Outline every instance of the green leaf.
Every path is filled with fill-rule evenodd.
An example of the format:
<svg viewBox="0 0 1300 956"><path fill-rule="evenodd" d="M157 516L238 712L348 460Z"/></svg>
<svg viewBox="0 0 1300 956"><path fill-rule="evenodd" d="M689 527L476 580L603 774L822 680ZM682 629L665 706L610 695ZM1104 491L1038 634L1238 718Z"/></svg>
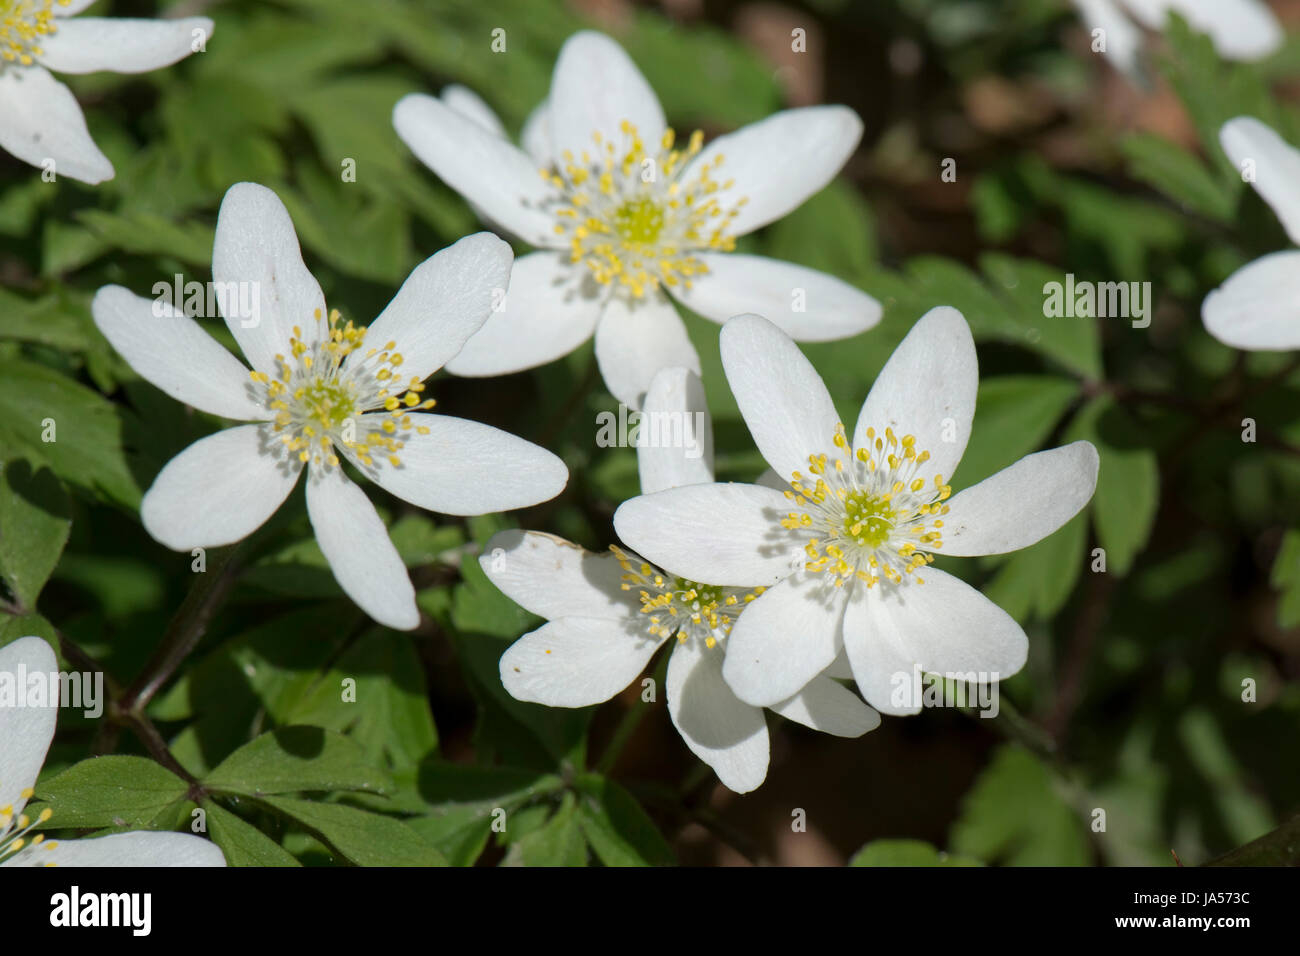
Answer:
<svg viewBox="0 0 1300 956"><path fill-rule="evenodd" d="M481 708L475 741L482 761L495 757L511 765L552 769L558 760L581 765L585 746L585 732L593 709L551 708L515 700L502 687L499 672L499 659L517 636L536 626L537 619L510 601L488 580L477 561L465 561L461 568L464 581L455 588L450 616L455 644Z"/></svg>
<svg viewBox="0 0 1300 956"><path fill-rule="evenodd" d="M6 360L4 374L0 379L0 447L8 448L15 457L27 458L36 467L46 465L66 482L100 492L119 504L135 509L142 494L130 470L123 449L122 430L128 414L94 392L41 365L20 359Z"/></svg>
<svg viewBox="0 0 1300 956"><path fill-rule="evenodd" d="M255 827L213 801L204 801L203 807L206 813L208 830L211 839L223 850L228 866L300 866L299 861Z"/></svg>
<svg viewBox="0 0 1300 956"><path fill-rule="evenodd" d="M582 827L579 823L576 800L572 793L567 793L561 805L545 824L521 837L512 844L502 865L511 866L587 866L587 850Z"/></svg>
<svg viewBox="0 0 1300 956"><path fill-rule="evenodd" d="M1276 829L1257 839L1203 865L1218 867L1263 866L1300 866L1300 816L1295 816Z"/></svg>
<svg viewBox="0 0 1300 956"><path fill-rule="evenodd" d="M1096 446L1100 459L1097 488L1091 508L1099 542L1106 552L1107 573L1126 574L1151 535L1156 517L1160 490L1157 457L1142 431L1124 410L1108 398L1098 398L1084 407L1067 432L1067 441L1086 439Z"/></svg>
<svg viewBox="0 0 1300 956"><path fill-rule="evenodd" d="M1121 146L1129 162L1129 172L1137 179L1150 185L1187 209L1220 222L1231 222L1235 211L1236 195L1197 158L1183 148L1167 140L1148 133L1137 133L1126 138Z"/></svg>
<svg viewBox="0 0 1300 956"><path fill-rule="evenodd" d="M1089 859L1086 822L1074 813L1058 793L1051 772L1029 752L1015 745L1003 745L995 754L964 799L960 816L952 827L950 845L954 852L981 860L1003 862L1010 865L1048 866L1085 865Z"/></svg>
<svg viewBox="0 0 1300 956"><path fill-rule="evenodd" d="M54 812L48 827L144 827L175 803L186 800L189 787L186 782L152 760L140 757L110 755L82 761L38 787L38 794Z"/></svg>
<svg viewBox="0 0 1300 956"><path fill-rule="evenodd" d="M1086 513L1080 513L1051 535L1031 546L1014 553L1002 566L993 580L985 589L986 596L1022 623L1032 618L1049 621L1068 599L1083 569L1086 560L1083 551L1086 544Z"/></svg>
<svg viewBox="0 0 1300 956"><path fill-rule="evenodd" d="M340 804L329 804L279 796L263 797L262 802L299 823L352 863L364 866L445 866L447 861L441 852L413 829L399 820Z"/></svg>
<svg viewBox="0 0 1300 956"><path fill-rule="evenodd" d="M962 457L958 472L959 487L968 487L1013 464L1023 456L1039 449L1079 393L1079 385L1071 380L1055 376L1020 375L987 378L980 382L975 414L968 446Z"/></svg>
<svg viewBox="0 0 1300 956"><path fill-rule="evenodd" d="M421 662L409 635L372 627L356 641L325 672L301 672L267 705L278 722L285 724L314 724L346 734L361 746L370 763L380 764L387 759L395 769L412 768L437 748L437 734L430 711ZM349 680L352 693L345 699L342 689Z"/></svg>
<svg viewBox="0 0 1300 956"><path fill-rule="evenodd" d="M233 753L208 775L203 784L209 789L252 796L302 791L364 790L379 793L392 789L393 782L386 773L370 766L362 747L346 737L314 726L288 726L263 734Z"/></svg>
<svg viewBox="0 0 1300 956"><path fill-rule="evenodd" d="M950 855L921 840L901 839L879 839L864 845L850 860L848 865L858 867L874 867L981 866L980 861L971 857Z"/></svg>
<svg viewBox="0 0 1300 956"><path fill-rule="evenodd" d="M584 774L577 779L576 786L582 795L579 804L579 819L583 833L598 857L606 866L667 866L676 863L672 850L653 822L630 793L613 781L596 774Z"/></svg>
<svg viewBox="0 0 1300 956"><path fill-rule="evenodd" d="M40 592L56 565L67 541L71 524L67 496L57 478L47 468L34 473L32 467L24 460L0 464L0 575L19 603L19 607L34 608Z"/></svg>
<svg viewBox="0 0 1300 956"><path fill-rule="evenodd" d="M1278 607L1278 624L1284 628L1291 628L1300 623L1300 529L1290 529L1284 536L1271 572L1270 582L1280 593Z"/></svg>

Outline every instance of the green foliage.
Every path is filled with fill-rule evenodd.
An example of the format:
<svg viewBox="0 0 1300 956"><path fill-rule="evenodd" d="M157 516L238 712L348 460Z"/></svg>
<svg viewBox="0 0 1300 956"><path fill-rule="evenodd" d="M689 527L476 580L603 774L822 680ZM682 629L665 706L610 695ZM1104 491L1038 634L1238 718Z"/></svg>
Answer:
<svg viewBox="0 0 1300 956"><path fill-rule="evenodd" d="M65 707L36 793L53 835L149 828L192 832L197 818L232 865L654 866L784 852L791 792L848 796L852 814L811 813L838 858L857 866L1169 864L1171 846L1185 863L1294 864L1300 785L1280 748L1300 730L1296 637L1300 615L1300 370L1290 355L1239 354L1205 333L1199 304L1244 262L1291 245L1283 229L1220 150L1221 123L1251 114L1300 143L1300 115L1287 98L1300 44L1263 63L1227 63L1180 17L1148 51L1162 92L1152 98L1079 49L1079 19L1059 0L816 1L804 12L821 27L803 66L791 67L711 4L685 20L644 4L600 25L558 0L285 0L212 4L217 31L207 51L157 73L68 77L117 176L94 189L0 158L0 647L30 633L48 640L66 669L102 669L114 703L95 723ZM972 437L953 483L958 493L1033 452L1086 438L1102 460L1094 499L1056 533L1014 554L940 561L1004 608L1029 634L1029 664L1001 686L996 719L892 718L865 740L824 739L769 714L773 761L765 789L724 800L674 732L660 693L634 734L612 726L627 700L575 710L515 701L500 684L500 654L541 622L499 592L477 563L489 537L505 527L537 528L600 550L615 541L612 511L639 490L634 449L595 447L593 416L611 409L589 344L545 367L487 382L439 374L428 383L441 411L487 422L552 449L571 467L570 485L556 500L511 516L434 517L367 486L417 592L421 626L407 634L374 625L344 596L315 540L300 489L254 536L198 559L153 542L138 517L142 495L169 459L222 424L141 381L93 326L89 302L108 283L148 296L157 281L209 279L217 209L231 183L262 182L282 196L330 305L361 325L373 320L420 261L483 225L466 202L414 159L391 126L398 99L460 83L482 95L514 137L545 93L559 45L578 28L613 32L657 89L673 127L714 137L810 97L849 103L864 119L864 142L839 177L784 218L740 240L739 250L820 269L876 296L885 310L880 326L846 341L802 344L850 425L892 350L924 312L944 304L963 312L977 342L981 380ZM715 422L718 479L751 482L764 468L723 375L716 323L686 315ZM1150 281L1151 324L1049 315L1047 290L1070 275L1081 281ZM168 4L101 2L97 15L147 16ZM160 671L158 651L192 635L174 670ZM199 324L231 350L234 336L211 315ZM506 25L509 51L491 53L492 30ZM946 157L956 159L957 181L937 177ZM199 615L186 597L219 594ZM1245 418L1258 422L1257 441L1241 440ZM141 678L163 675L141 698Z"/></svg>

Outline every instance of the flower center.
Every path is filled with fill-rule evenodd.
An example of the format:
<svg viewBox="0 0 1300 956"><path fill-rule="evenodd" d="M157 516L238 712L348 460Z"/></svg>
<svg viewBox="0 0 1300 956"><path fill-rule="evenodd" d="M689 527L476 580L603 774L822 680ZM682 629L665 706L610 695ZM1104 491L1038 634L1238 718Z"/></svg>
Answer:
<svg viewBox="0 0 1300 956"><path fill-rule="evenodd" d="M879 548L887 542L894 528L893 520L895 513L884 496L870 494L862 489L856 489L848 493L844 501L845 514L843 525L846 534L860 544L872 549Z"/></svg>
<svg viewBox="0 0 1300 956"><path fill-rule="evenodd" d="M675 133L667 129L656 150L648 150L634 125L624 120L620 128L621 144L607 139L598 131L593 134L594 150L577 156L566 150L559 170L543 170L542 175L561 191L555 209L555 233L569 242L571 263L585 263L601 285L616 284L638 299L662 285L690 287L692 277L708 271L696 254L700 251L733 251L735 238L729 234L730 224L748 200L741 198L725 210L717 195L735 185L731 179L721 183L714 177L725 158L720 154L707 163L690 163L702 149L702 132L693 133L685 150L674 149Z"/></svg>
<svg viewBox="0 0 1300 956"><path fill-rule="evenodd" d="M336 467L340 464L335 449L343 446L361 466L373 466L378 455L396 468L402 463L398 454L412 433L429 434L427 426L414 426L409 411L433 408L435 400L420 398L425 386L414 375L403 385L397 372L404 360L391 340L382 349L372 348L345 364L345 358L362 350L367 330L342 321L338 310L331 310L325 318L318 309L313 317L320 333L307 345L300 326L294 326L289 355L276 354L276 376L256 371L250 373L267 408L277 413L271 424L283 443L305 463Z"/></svg>
<svg viewBox="0 0 1300 956"><path fill-rule="evenodd" d="M57 28L52 9L56 0L0 0L0 58L5 63L16 63L26 67L45 52L40 45L41 38L55 33ZM59 6L66 6L70 0L58 0Z"/></svg>
<svg viewBox="0 0 1300 956"><path fill-rule="evenodd" d="M803 568L809 572L831 574L836 587L856 578L873 587L883 578L898 585L909 575L918 583L924 583L914 571L934 561L931 552L942 547L942 517L950 509L944 502L952 493L939 474L928 481L921 474L930 452L917 450L914 435L896 436L890 427L878 435L873 427L866 430L867 443L851 453L842 423L836 426L834 458L824 454L809 456L809 474L794 472L785 496L799 507L780 521L786 530L808 530L812 533L805 545Z"/></svg>
<svg viewBox="0 0 1300 956"><path fill-rule="evenodd" d="M744 607L764 592L765 588L758 587L751 590L702 584L679 577L670 579L647 562L634 563L634 557L614 545L609 549L616 557L623 571L621 588L625 591L637 590L641 605L640 613L648 619L647 632L659 640L676 635L680 643L685 643L693 637L702 641L707 648L712 649L729 634Z"/></svg>
<svg viewBox="0 0 1300 956"><path fill-rule="evenodd" d="M43 834L37 834L29 840L26 835L35 827L48 821L54 812L46 806L34 821L25 813L18 815L15 822L13 805L0 807L0 863L14 856L27 846L34 847L41 845L47 850L54 850L58 845L57 841L46 842ZM30 787L21 792L22 800L30 800L35 793ZM45 866L56 866L51 861Z"/></svg>

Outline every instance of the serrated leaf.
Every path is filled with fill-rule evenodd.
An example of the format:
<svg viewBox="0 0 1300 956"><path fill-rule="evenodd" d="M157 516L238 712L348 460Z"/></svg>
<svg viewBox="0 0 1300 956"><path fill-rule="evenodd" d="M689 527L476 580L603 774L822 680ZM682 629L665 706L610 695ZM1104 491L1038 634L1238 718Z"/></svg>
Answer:
<svg viewBox="0 0 1300 956"><path fill-rule="evenodd" d="M667 866L676 863L672 850L653 822L630 793L613 781L596 774L584 774L577 779L576 785L581 794L579 801L579 819L584 835L601 862L608 866Z"/></svg>
<svg viewBox="0 0 1300 956"><path fill-rule="evenodd" d="M56 565L67 541L71 525L67 496L57 478L47 468L34 472L29 462L17 460L0 465L0 577L16 597L21 607L34 608L40 592Z"/></svg>
<svg viewBox="0 0 1300 956"><path fill-rule="evenodd" d="M38 787L38 794L54 812L48 827L144 827L172 804L186 799L189 787L186 782L152 760L133 756L111 755L82 761Z"/></svg>
<svg viewBox="0 0 1300 956"><path fill-rule="evenodd" d="M262 797L262 802L299 823L352 863L364 866L445 866L447 861L441 852L413 829L399 820L340 804L329 804L279 796Z"/></svg>
<svg viewBox="0 0 1300 956"><path fill-rule="evenodd" d="M261 735L231 754L205 778L204 784L208 789L251 796L304 791L367 791L382 793L392 788L393 783L388 774L370 765L362 748L347 737L313 726L287 726Z"/></svg>
<svg viewBox="0 0 1300 956"><path fill-rule="evenodd" d="M118 503L134 509L142 494L124 455L122 432L128 414L96 393L39 364L19 359L6 360L4 375L0 377L0 444L13 457L28 458L36 467L46 465L65 481L103 494Z"/></svg>
<svg viewBox="0 0 1300 956"><path fill-rule="evenodd" d="M213 801L205 801L203 805L206 814L208 831L211 839L223 850L228 866L301 866L298 860L255 827Z"/></svg>
<svg viewBox="0 0 1300 956"><path fill-rule="evenodd" d="M576 800L573 794L569 792L556 812L541 826L532 830L512 843L502 866L587 866L587 848L578 816Z"/></svg>

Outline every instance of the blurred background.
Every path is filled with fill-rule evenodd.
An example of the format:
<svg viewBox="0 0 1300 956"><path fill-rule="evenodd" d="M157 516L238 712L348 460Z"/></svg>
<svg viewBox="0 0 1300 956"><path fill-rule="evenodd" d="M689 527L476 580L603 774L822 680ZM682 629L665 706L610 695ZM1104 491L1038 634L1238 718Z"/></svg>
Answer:
<svg viewBox="0 0 1300 956"><path fill-rule="evenodd" d="M415 264L479 225L466 203L411 157L390 126L391 107L403 94L461 83L482 95L514 135L546 90L557 49L572 31L593 26L618 38L657 91L673 127L718 135L788 106L847 103L866 123L862 143L836 183L740 247L826 270L875 295L887 307L882 325L847 342L805 347L850 422L881 365L917 317L939 303L961 308L977 336L982 379L972 445L953 483L958 491L1036 449L1088 437L1103 454L1098 494L1088 510L1047 541L1013 556L940 565L978 586L1023 624L1032 642L1028 667L1003 685L1000 716L938 708L844 741L769 716L773 755L766 785L744 797L729 792L685 749L662 706L642 707L638 685L599 709L561 713L511 701L495 676L500 651L538 623L497 593L471 558L485 539L508 524L554 532L599 550L614 542L611 513L638 490L634 450L595 447L596 413L617 406L595 375L590 345L547 367L496 380L433 379L439 410L496 424L561 453L574 475L560 499L518 514L462 521L427 515L370 488L412 573L426 620L412 636L375 628L338 591L311 536L300 491L242 554L238 580L200 647L149 712L178 762L199 777L257 732L303 722L348 734L402 784L398 799L339 798L405 819L458 863L617 861L595 836L561 852L536 836L558 827L582 768L598 773L615 826L637 829L644 859L710 865L973 861L987 864L1120 865L1206 863L1276 829L1300 809L1300 372L1291 354L1242 354L1213 341L1200 324L1200 300L1244 262L1289 244L1280 226L1217 148L1218 125L1239 113L1259 116L1295 142L1300 69L1300 1L1270 3L1288 39L1260 62L1225 62L1210 39L1176 16L1145 35L1140 75L1093 51L1088 25L1068 0L661 0L297 0L163 3L100 0L90 15L210 15L217 23L208 51L155 74L68 77L117 178L92 190L0 155L0 446L9 473L23 461L71 536L39 601L0 615L0 643L23 633L62 634L127 684L149 656L190 585L189 559L153 543L138 522L139 497L166 460L216 425L135 378L89 322L89 297L110 281L144 294L159 280L209 278L215 210L232 182L260 181L282 196L330 305L362 323L377 315ZM1069 274L1096 281L1151 281L1156 305L1147 329L1116 319L1045 318L1042 287ZM688 316L716 424L720 480L752 480L763 468L720 372L716 324ZM47 775L97 752L143 753L138 740L64 714ZM247 806L234 809L305 863L334 858L313 835ZM49 413L77 425L46 446L14 423ZM482 808L509 805L522 823L506 837L488 831ZM345 714L331 700L339 675L358 675L365 692ZM1242 441L1244 418L1257 422L1257 441ZM491 51L494 29L506 30L506 51Z"/></svg>

